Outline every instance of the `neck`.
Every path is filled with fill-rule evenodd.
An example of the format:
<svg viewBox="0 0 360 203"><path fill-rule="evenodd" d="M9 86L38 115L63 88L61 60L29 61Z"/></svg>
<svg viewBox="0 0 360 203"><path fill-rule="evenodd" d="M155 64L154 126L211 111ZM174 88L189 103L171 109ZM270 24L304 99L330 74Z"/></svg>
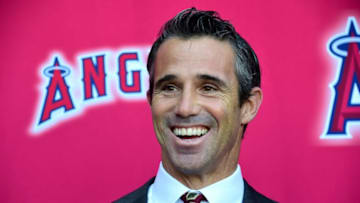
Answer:
<svg viewBox="0 0 360 203"><path fill-rule="evenodd" d="M177 170L170 166L164 162L163 161L163 166L164 168L170 175L189 188L194 190L198 190L215 183L233 174L237 167L237 162L235 162L231 164L223 165L224 166L219 168L222 170L217 170L207 173L203 173L197 174L195 173L191 174L187 174Z"/></svg>

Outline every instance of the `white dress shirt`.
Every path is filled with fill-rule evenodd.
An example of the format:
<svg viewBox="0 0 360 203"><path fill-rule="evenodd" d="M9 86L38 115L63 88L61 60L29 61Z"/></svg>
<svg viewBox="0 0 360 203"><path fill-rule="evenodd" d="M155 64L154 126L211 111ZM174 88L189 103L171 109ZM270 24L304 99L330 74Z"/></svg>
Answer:
<svg viewBox="0 0 360 203"><path fill-rule="evenodd" d="M228 177L213 184L198 190L205 196L209 203L222 203L226 202L237 203L241 203L243 199L244 193L244 183L241 172L239 164L233 174ZM183 194L191 189L181 183L170 175L163 167L161 162L154 183L150 187L148 191L148 203L184 203L180 198Z"/></svg>

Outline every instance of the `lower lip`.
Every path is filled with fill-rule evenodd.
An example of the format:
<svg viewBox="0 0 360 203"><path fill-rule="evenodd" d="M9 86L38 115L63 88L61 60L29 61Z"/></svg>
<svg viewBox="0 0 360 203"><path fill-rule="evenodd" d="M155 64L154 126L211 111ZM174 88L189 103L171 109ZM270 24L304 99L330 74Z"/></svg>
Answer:
<svg viewBox="0 0 360 203"><path fill-rule="evenodd" d="M194 139L202 137L203 136L185 136L181 137L177 136L178 138L183 139Z"/></svg>

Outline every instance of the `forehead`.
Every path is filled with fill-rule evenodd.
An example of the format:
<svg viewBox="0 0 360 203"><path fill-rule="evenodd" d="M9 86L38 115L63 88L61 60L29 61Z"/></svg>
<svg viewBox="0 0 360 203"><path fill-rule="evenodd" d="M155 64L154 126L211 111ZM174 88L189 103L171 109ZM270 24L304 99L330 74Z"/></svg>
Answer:
<svg viewBox="0 0 360 203"><path fill-rule="evenodd" d="M207 74L214 75L224 80L235 78L235 71L234 67L235 61L234 52L229 42L225 41L221 41L211 37L205 36L200 37L194 37L187 39L183 39L178 37L174 37L166 40L160 47L156 56L155 63L155 80L167 74L185 75L190 76L193 74Z"/></svg>

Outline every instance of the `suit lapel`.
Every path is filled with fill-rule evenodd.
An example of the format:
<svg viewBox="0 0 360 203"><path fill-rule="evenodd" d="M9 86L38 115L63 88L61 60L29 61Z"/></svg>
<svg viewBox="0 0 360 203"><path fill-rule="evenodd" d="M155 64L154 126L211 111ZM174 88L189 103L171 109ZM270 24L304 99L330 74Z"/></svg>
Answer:
<svg viewBox="0 0 360 203"><path fill-rule="evenodd" d="M244 194L243 203L253 203L255 202L254 198L255 198L253 194L254 189L249 185L245 179L244 180Z"/></svg>
<svg viewBox="0 0 360 203"><path fill-rule="evenodd" d="M270 199L269 199L263 195L258 192L248 184L246 180L244 178L244 194L243 203L276 203L276 202Z"/></svg>

